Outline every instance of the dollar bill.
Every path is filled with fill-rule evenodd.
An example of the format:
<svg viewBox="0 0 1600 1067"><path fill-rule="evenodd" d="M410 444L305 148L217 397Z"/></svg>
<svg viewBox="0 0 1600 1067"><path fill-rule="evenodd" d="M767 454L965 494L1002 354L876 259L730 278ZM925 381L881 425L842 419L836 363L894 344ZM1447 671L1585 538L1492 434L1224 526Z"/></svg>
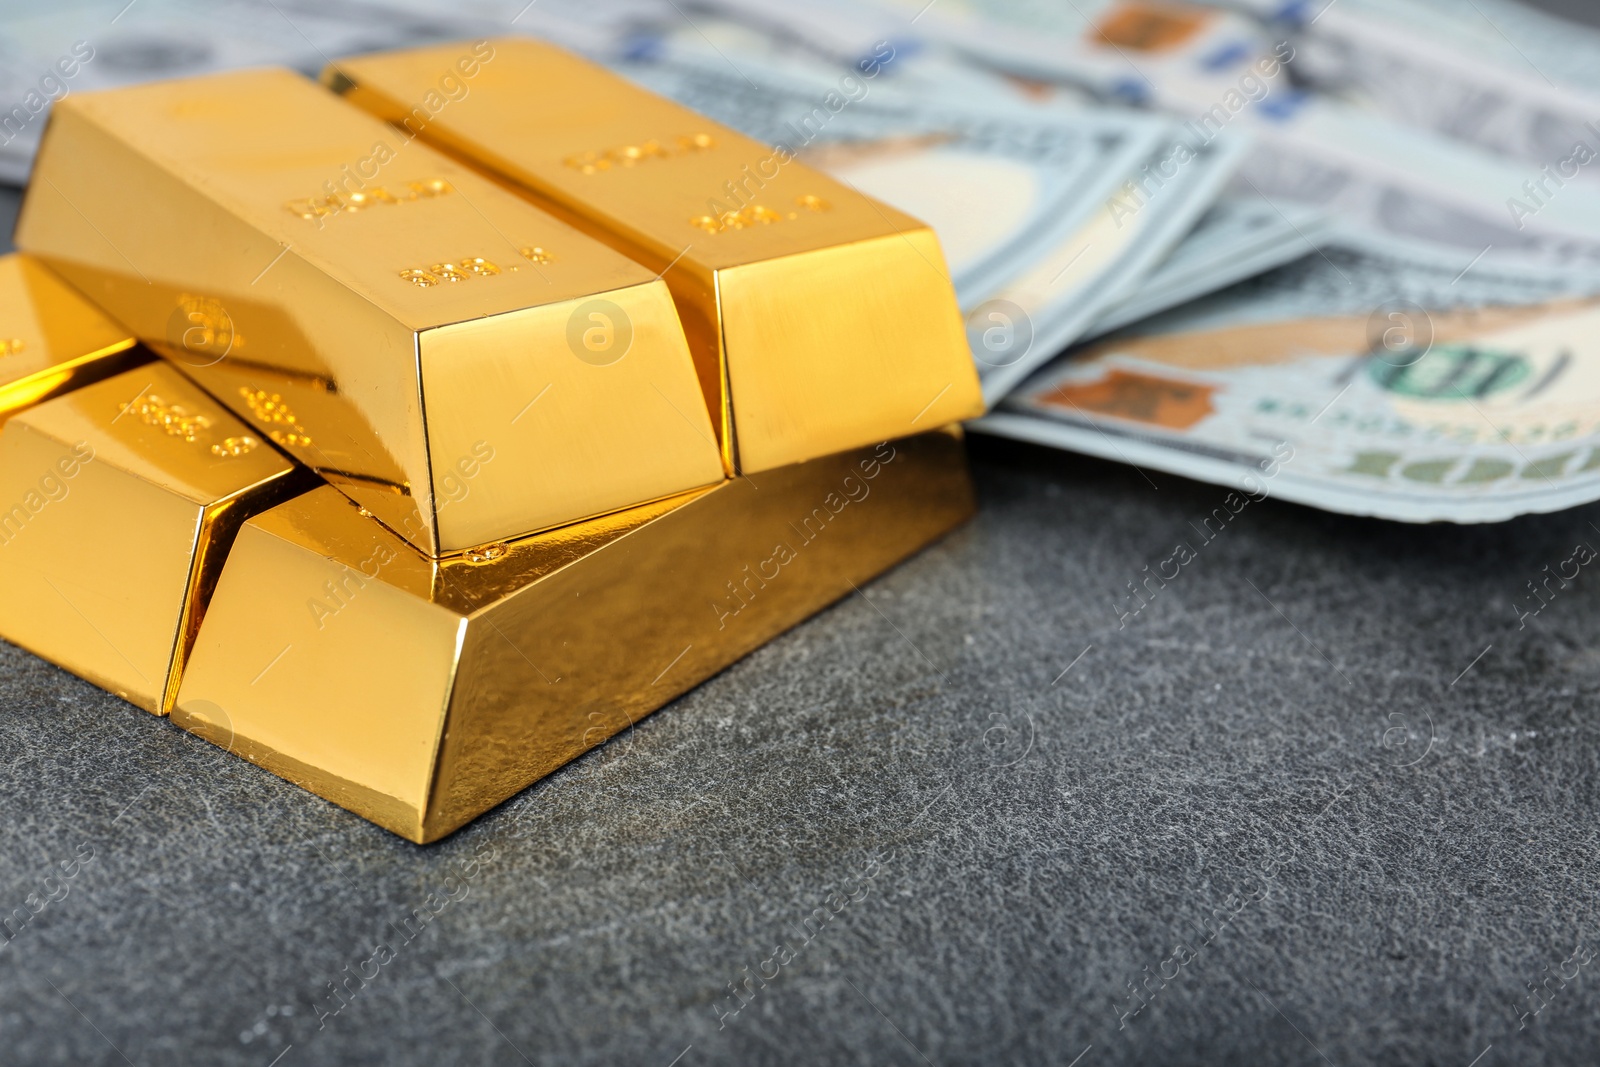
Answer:
<svg viewBox="0 0 1600 1067"><path fill-rule="evenodd" d="M1336 246L1088 346L1037 376L973 429L1081 452L1335 511L1412 522L1488 522L1600 500L1600 362L1591 351L1600 321L1599 285L1583 296L1562 273L1487 264L1463 276L1448 261Z"/></svg>
<svg viewBox="0 0 1600 1067"><path fill-rule="evenodd" d="M1534 176L1543 165L1558 169L1580 142L1600 154L1600 136L1593 127L1600 119L1600 34L1556 20L1512 5L1455 6L1449 15L1437 5L1413 0L1345 0L1297 31L1296 73L1320 91L1338 95L1407 125L1429 129L1526 162ZM1575 166L1560 180L1590 184L1600 179L1585 167ZM1520 34L1528 40L1514 48L1496 29L1503 23L1509 35L1521 26L1541 32Z"/></svg>
<svg viewBox="0 0 1600 1067"><path fill-rule="evenodd" d="M1129 46L1117 51L1150 85L1149 102L1183 119L1192 131L1208 136L1224 130L1249 130L1260 146L1243 168L1254 189L1279 204L1298 202L1328 209L1353 239L1387 236L1401 240L1439 241L1479 251L1493 244L1496 252L1585 266L1600 235L1600 199L1579 191L1562 196L1561 186L1583 168L1574 161L1571 121L1528 153L1570 177L1548 181L1530 160L1510 160L1489 144L1474 143L1375 109L1304 91L1289 82L1287 68L1302 69L1304 50L1326 24L1340 25L1341 11L1374 9L1377 0L1345 0L1302 9L1317 21L1297 35L1288 26L1250 38L1242 36L1215 56L1161 61ZM1005 68L1066 81L1084 46L1080 39L1054 72L1024 48L1008 59L991 43L985 55ZM984 25L1017 30L1039 23L1026 5L1018 15L1005 5L982 0ZM1106 2L1084 12L1098 26L1107 26L1151 5ZM1414 25L1404 34L1388 31L1388 48L1409 48L1413 40L1435 38ZM1587 110L1580 94L1543 85L1544 94L1573 104L1572 120ZM1600 124L1583 136L1600 174ZM1406 68L1378 62L1371 75L1376 82ZM1064 8L1052 18L1065 27L1086 19ZM1416 102L1426 96L1389 85L1384 91ZM1397 0L1396 5L1444 5L1447 0ZM1163 5L1170 18L1188 9L1187 5ZM1442 26L1462 23L1436 15L1432 21ZM1586 119L1600 120L1600 107ZM1530 180L1541 187L1530 194Z"/></svg>
<svg viewBox="0 0 1600 1067"><path fill-rule="evenodd" d="M1333 229L1331 216L1321 209L1290 203L1280 207L1246 192L1226 196L1212 207L1172 253L1130 295L1107 308L1084 334L1085 338L1104 335L1315 252L1330 236Z"/></svg>
<svg viewBox="0 0 1600 1067"><path fill-rule="evenodd" d="M1329 36L1343 36L1356 20L1373 20L1403 42L1417 44L1425 58L1449 55L1494 68L1485 75L1493 81L1501 74L1529 76L1559 91L1600 92L1600 31L1516 0L1339 0L1335 5L1323 0L1219 0L1219 4L1253 16L1267 25L1301 31L1311 35L1324 33L1329 19L1335 19Z"/></svg>
<svg viewBox="0 0 1600 1067"><path fill-rule="evenodd" d="M1426 130L1414 129L1332 100L1316 100L1289 116L1249 122L1261 146L1240 170L1249 187L1276 203L1293 202L1319 206L1334 215L1341 238L1364 247L1452 250L1469 258L1482 254L1535 267L1561 268L1589 275L1600 270L1600 198L1578 194L1544 203L1544 210L1519 218L1508 211L1507 197L1518 192L1527 172L1523 165Z"/></svg>
<svg viewBox="0 0 1600 1067"><path fill-rule="evenodd" d="M1084 335L1107 309L1129 296L1169 256L1221 194L1249 146L1244 140L1222 139L1190 149L1170 126L1156 151L1140 160L1136 169L1120 171L1123 180L1111 196L1096 205L1088 223L1051 248L980 303L966 308L969 341L978 365L985 398L994 405L1030 374ZM1169 172L1173 175L1163 184L1153 178Z"/></svg>
<svg viewBox="0 0 1600 1067"><path fill-rule="evenodd" d="M1551 127L1523 161L1503 159L1494 144L1464 142L1451 131L1419 127L1398 116L1305 91L1291 83L1286 71L1307 61L1300 53L1325 25L1341 25L1345 10L1413 11L1403 33L1387 30L1387 48L1426 50L1431 42L1459 31L1479 44L1501 23L1520 28L1542 63L1559 21L1501 0L1477 5L1494 23L1447 0L1360 0L1298 5L1241 3L1259 12L1300 18L1248 30L1238 16L1200 5L1111 0L1069 5L962 0L930 10L915 23L918 31L942 40L977 42L963 47L985 63L1029 77L1092 87L1104 97L1127 92L1093 71L1110 62L1142 86L1141 101L1188 121L1192 130L1208 136L1224 130L1249 130L1261 143L1245 172L1278 205L1294 200L1331 209L1345 228L1407 240L1448 233L1458 245L1481 234L1477 248L1579 264L1592 257L1593 238L1600 233L1600 198L1559 194L1567 178L1545 179L1540 168L1586 177L1584 158L1600 173L1600 106L1590 115L1581 93L1541 83L1544 97L1570 105L1564 125ZM1571 34L1560 69L1600 72L1595 33ZM884 0L868 10L904 12L919 5L910 0ZM1397 61L1373 66L1374 81L1408 69ZM1389 85L1385 92L1410 101L1425 100L1426 93ZM721 0L764 10L777 6L776 0ZM1501 39L1496 61L1519 51ZM1578 133L1589 151L1572 159ZM1596 128L1573 125L1581 115Z"/></svg>
<svg viewBox="0 0 1600 1067"><path fill-rule="evenodd" d="M1271 48L1268 32L1251 19L1211 6L1119 0L1075 0L1067 5L1046 0L941 0L935 5L922 0L878 0L864 4L825 0L799 7L781 0L711 0L718 8L769 24L841 56L860 49L865 40L908 40L925 49L937 44L975 61L1029 78L1070 83L1123 103L1160 106L1168 86L1174 82L1199 87L1200 95L1218 96L1230 86L1236 67Z"/></svg>

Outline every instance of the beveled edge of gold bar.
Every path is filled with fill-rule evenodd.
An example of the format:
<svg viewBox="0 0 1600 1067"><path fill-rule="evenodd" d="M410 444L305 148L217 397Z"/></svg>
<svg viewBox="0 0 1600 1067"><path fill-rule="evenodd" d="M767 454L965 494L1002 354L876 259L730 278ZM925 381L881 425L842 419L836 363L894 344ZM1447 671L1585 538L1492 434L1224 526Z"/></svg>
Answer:
<svg viewBox="0 0 1600 1067"><path fill-rule="evenodd" d="M137 339L45 263L23 252L0 255L0 426L20 411L83 386L109 377L154 358L149 352L137 348Z"/></svg>
<svg viewBox="0 0 1600 1067"><path fill-rule="evenodd" d="M203 531L196 548L188 598L185 603L168 678L159 714L169 717L177 700L187 663L228 556L244 523L253 517L316 487L318 479L312 470L290 460L291 469L261 489L248 500L238 494L206 508Z"/></svg>
<svg viewBox="0 0 1600 1067"><path fill-rule="evenodd" d="M760 491L740 478L661 505L589 549L596 530L573 529L513 546L524 555L476 564L430 560L410 551L383 565L380 584L350 600L350 630L332 644L273 660L305 592L261 568L262 560L314 560L349 570L388 535L375 524L357 525L353 507L317 489L346 532L302 546L266 530L308 499L301 497L248 523L206 621L172 721L419 845L439 840L695 686L967 520L976 508L959 428L949 428L785 468L762 479ZM398 655L358 641L359 630L380 616L393 628L396 607L416 607L407 646L430 647L452 634L448 668L409 711L371 695ZM342 745L336 764L361 770L371 754L368 718L405 751L428 736L434 740L426 765L412 752L411 769L377 766L369 782L322 765L291 744L267 744L261 733L306 738L313 748ZM774 532L799 521L811 534L797 549L771 587L746 602L702 603L709 594L732 598L733 582L773 553ZM863 480L856 463L882 463L878 478L903 454L910 460L893 482ZM301 695L294 707L304 726L288 723L278 688ZM450 579L482 574L476 589L450 590ZM336 708L344 738L330 740L328 710ZM863 513L860 503L881 491L886 507ZM519 585L496 574L499 563L532 582ZM855 521L829 526L846 509L856 500ZM344 654L342 640L366 662Z"/></svg>

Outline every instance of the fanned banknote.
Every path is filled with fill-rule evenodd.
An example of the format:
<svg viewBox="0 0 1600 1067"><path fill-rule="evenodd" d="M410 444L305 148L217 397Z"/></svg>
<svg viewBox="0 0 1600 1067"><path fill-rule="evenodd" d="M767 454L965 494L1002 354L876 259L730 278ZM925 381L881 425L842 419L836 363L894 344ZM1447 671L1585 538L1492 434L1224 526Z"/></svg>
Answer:
<svg viewBox="0 0 1600 1067"><path fill-rule="evenodd" d="M1247 142L1226 138L1191 150L1167 128L1168 139L1133 171L1123 171L1124 181L1092 214L1090 221L975 306L966 306L969 340L979 367L986 400L996 403L1039 367L1089 331L1099 316L1128 296L1169 256L1221 194L1243 156ZM1164 185L1152 181L1148 176L1161 173L1163 166L1176 172ZM1187 150L1189 162L1177 167L1171 160Z"/></svg>
<svg viewBox="0 0 1600 1067"><path fill-rule="evenodd" d="M1289 86L1263 84L1235 100L1209 100L1178 70L1156 95L1195 125L1249 129L1259 139L1236 188L1278 211L1317 208L1330 220L1329 247L1227 292L1193 302L1076 351L1035 377L975 428L1276 495L1325 508L1412 521L1490 521L1600 498L1600 452L1596 452L1595 395L1584 337L1600 320L1590 300L1600 289L1600 202L1580 196L1548 204L1536 219L1508 220L1504 197L1516 189L1525 167L1475 147L1333 100L1286 95L1287 106L1261 106Z"/></svg>
<svg viewBox="0 0 1600 1067"><path fill-rule="evenodd" d="M1423 0L1343 0L1324 12L1292 7L1283 11L1299 51L1294 68L1303 81L1322 92L1335 94L1405 124L1432 130L1526 162L1525 178L1540 181L1545 165L1557 173L1553 181L1544 179L1545 191L1532 194L1535 202L1571 181L1594 185L1598 169L1573 159L1575 146L1586 145L1592 161L1600 152L1600 35L1521 6L1484 0L1473 7L1458 1L1447 5ZM1506 193L1528 202L1529 193L1514 188Z"/></svg>
<svg viewBox="0 0 1600 1067"><path fill-rule="evenodd" d="M763 22L843 58L860 50L864 42L883 39L942 46L978 62L1029 77L1077 84L1105 98L1127 103L1161 106L1172 85L1179 84L1209 98L1222 95L1237 79L1237 69L1271 49L1271 35L1249 18L1212 6L1120 0L1076 0L1070 3L1036 0L885 0L869 3L817 0L802 6L779 0L708 0L711 6Z"/></svg>
<svg viewBox="0 0 1600 1067"><path fill-rule="evenodd" d="M1227 196L1213 206L1157 269L1150 273L1132 294L1107 308L1086 332L1087 338L1106 334L1313 253L1328 240L1333 229L1331 214L1321 209L1299 204L1275 205L1258 196L1246 193Z"/></svg>
<svg viewBox="0 0 1600 1067"><path fill-rule="evenodd" d="M1463 277L1452 262L1335 247L1089 346L1039 375L974 429L1077 451L1332 510L1406 521L1486 522L1600 500L1600 300L1572 295L1572 281L1560 273L1482 265Z"/></svg>

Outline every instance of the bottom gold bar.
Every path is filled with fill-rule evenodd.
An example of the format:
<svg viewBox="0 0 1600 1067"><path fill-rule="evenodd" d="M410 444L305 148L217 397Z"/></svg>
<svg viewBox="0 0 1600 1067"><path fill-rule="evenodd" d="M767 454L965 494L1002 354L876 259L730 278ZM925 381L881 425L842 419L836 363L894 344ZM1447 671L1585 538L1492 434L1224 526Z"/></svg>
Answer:
<svg viewBox="0 0 1600 1067"><path fill-rule="evenodd" d="M637 509L447 560L426 560L332 489L321 487L250 520L240 532L211 602L182 681L172 721L416 843L436 841L648 714L958 525L973 513L974 502L959 430L945 430L780 468Z"/></svg>

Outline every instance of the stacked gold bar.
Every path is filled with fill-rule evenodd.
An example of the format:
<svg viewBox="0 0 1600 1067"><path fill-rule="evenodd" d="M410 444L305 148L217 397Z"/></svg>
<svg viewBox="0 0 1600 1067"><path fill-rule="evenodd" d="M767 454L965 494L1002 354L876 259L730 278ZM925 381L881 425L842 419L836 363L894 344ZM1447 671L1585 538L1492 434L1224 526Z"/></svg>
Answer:
<svg viewBox="0 0 1600 1067"><path fill-rule="evenodd" d="M331 65L323 80L352 102L396 124L397 130L467 161L534 202L653 269L672 287L731 469L750 473L976 416L982 409L969 349L936 236L918 221L798 162L789 146L765 146L555 47L523 38L486 43L465 65L459 47L439 47L354 58Z"/></svg>
<svg viewBox="0 0 1600 1067"><path fill-rule="evenodd" d="M327 79L347 100L287 71L253 71L70 97L56 106L17 228L18 255L0 265L0 635L413 841L435 841L631 724L963 521L973 510L959 430L938 428L978 411L979 393L937 243L923 226L786 159L761 201L708 215L725 171L773 152L541 44L498 40L338 63Z"/></svg>

